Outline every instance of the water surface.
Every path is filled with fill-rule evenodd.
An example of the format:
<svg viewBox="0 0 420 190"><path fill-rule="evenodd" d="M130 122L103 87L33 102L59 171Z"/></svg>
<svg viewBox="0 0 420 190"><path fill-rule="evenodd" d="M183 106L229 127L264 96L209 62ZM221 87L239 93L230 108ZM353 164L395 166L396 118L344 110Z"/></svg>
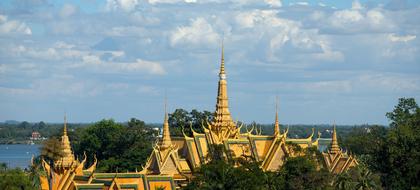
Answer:
<svg viewBox="0 0 420 190"><path fill-rule="evenodd" d="M17 144L9 145L4 144L0 144L0 163L3 163L2 162L7 164L9 168L16 168L14 167L27 168L30 164L30 162L33 154L35 156L39 155L39 149L40 145Z"/></svg>

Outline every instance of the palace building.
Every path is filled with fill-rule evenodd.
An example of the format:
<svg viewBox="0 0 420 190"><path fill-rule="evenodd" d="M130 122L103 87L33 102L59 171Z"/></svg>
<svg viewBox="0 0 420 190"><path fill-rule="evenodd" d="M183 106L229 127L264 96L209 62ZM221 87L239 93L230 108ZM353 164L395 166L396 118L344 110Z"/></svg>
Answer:
<svg viewBox="0 0 420 190"><path fill-rule="evenodd" d="M288 128L282 132L280 128L277 110L275 116L274 133L270 135L261 135L261 130L255 129L245 130L232 119L229 108L227 89L227 77L225 69L223 46L222 50L215 115L212 121L202 125L204 133L198 133L192 129L192 136L184 135L180 137L171 137L168 121L168 115L165 110L162 138L153 148L145 166L142 170L123 173L96 173L95 169L97 162L96 157L94 164L85 169L86 155L81 162L74 158L67 134L66 121L64 125L62 141L64 156L54 162L53 170L49 163L42 161L42 165L48 176L41 178L42 189L48 190L50 186L55 190L109 189L151 190L160 189L170 190L182 187L194 174L195 169L209 161L208 154L212 145L222 145L228 153L227 158L251 157L261 163L260 167L265 171L274 171L281 167L286 158L295 156L294 152L289 148L289 143L294 143L303 148L314 147L320 148L325 139L321 139L319 135L314 138L314 129L309 137L302 139L296 139L288 138ZM338 144L336 130L334 126L332 139L328 139L330 147L322 153L326 167L333 173L340 173L358 164L356 159L346 152L342 151Z"/></svg>

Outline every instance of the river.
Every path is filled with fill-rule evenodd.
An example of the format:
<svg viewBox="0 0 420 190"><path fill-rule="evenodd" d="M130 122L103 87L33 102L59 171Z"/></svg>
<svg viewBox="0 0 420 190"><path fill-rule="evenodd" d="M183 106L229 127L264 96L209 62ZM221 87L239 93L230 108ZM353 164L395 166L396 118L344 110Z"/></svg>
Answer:
<svg viewBox="0 0 420 190"><path fill-rule="evenodd" d="M40 145L17 144L10 145L8 144L0 144L0 163L5 163L7 164L9 168L16 168L14 167L26 168L29 166L31 161L32 155L37 156L39 153L39 149Z"/></svg>

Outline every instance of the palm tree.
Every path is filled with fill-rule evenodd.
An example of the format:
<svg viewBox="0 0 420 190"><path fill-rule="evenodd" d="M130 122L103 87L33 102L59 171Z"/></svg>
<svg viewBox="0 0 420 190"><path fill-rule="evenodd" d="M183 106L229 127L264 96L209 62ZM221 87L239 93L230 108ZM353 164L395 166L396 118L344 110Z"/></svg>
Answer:
<svg viewBox="0 0 420 190"><path fill-rule="evenodd" d="M359 170L359 174L358 178L356 182L355 189L360 190L364 190L381 189L376 185L375 180L373 174L365 167L360 167Z"/></svg>
<svg viewBox="0 0 420 190"><path fill-rule="evenodd" d="M32 186L36 189L40 189L41 182L40 179L41 176L45 176L46 175L44 171L41 168L41 157L39 156L33 159L28 171L29 175L29 178L32 182Z"/></svg>
<svg viewBox="0 0 420 190"><path fill-rule="evenodd" d="M350 175L346 172L339 174L336 175L334 180L334 184L333 184L335 189L338 190L347 190L351 189L352 185L352 179Z"/></svg>
<svg viewBox="0 0 420 190"><path fill-rule="evenodd" d="M52 189L52 180L51 178L53 177L52 173L54 169L54 161L55 161L61 158L63 155L61 143L57 138L50 138L49 140L45 141L44 142L40 149L41 149L41 155L45 160L49 162L51 168L50 170L50 174L48 175L49 187L50 190Z"/></svg>
<svg viewBox="0 0 420 190"><path fill-rule="evenodd" d="M3 162L1 163L0 164L0 172L5 172L8 168L7 164Z"/></svg>

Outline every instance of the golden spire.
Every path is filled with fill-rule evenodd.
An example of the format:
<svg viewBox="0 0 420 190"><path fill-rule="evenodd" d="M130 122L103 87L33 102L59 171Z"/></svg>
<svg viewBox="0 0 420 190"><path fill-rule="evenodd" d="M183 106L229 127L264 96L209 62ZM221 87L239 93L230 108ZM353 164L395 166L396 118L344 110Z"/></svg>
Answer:
<svg viewBox="0 0 420 190"><path fill-rule="evenodd" d="M224 63L224 46L222 42L221 61L218 86L218 91L216 107L215 115L214 119L212 123L212 131L221 139L223 139L234 136L236 131L236 126L232 119L230 114L228 102L227 85L225 68Z"/></svg>
<svg viewBox="0 0 420 190"><path fill-rule="evenodd" d="M226 78L225 68L224 57L224 45L222 41L221 59L221 63L220 70L219 74L220 80L225 80Z"/></svg>
<svg viewBox="0 0 420 190"><path fill-rule="evenodd" d="M63 136L67 136L67 123L66 112L64 115L64 125L63 132Z"/></svg>
<svg viewBox="0 0 420 190"><path fill-rule="evenodd" d="M163 128L162 138L161 145L161 149L165 149L169 148L172 144L170 134L168 120L167 108L167 104L166 95L165 96L165 112Z"/></svg>
<svg viewBox="0 0 420 190"><path fill-rule="evenodd" d="M67 118L65 113L64 115L64 119L63 136L61 137L62 155L62 156L60 160L57 160L56 166L57 165L63 167L67 167L71 166L74 161L75 161L74 156L72 152L70 143L69 138L67 135Z"/></svg>
<svg viewBox="0 0 420 190"><path fill-rule="evenodd" d="M332 153L336 153L340 152L340 148L338 144L337 136L336 131L336 125L334 121L333 130L332 139L331 143L330 152Z"/></svg>
<svg viewBox="0 0 420 190"><path fill-rule="evenodd" d="M274 131L274 135L278 135L280 134L280 130L278 118L278 97L276 97L276 111L275 120Z"/></svg>

